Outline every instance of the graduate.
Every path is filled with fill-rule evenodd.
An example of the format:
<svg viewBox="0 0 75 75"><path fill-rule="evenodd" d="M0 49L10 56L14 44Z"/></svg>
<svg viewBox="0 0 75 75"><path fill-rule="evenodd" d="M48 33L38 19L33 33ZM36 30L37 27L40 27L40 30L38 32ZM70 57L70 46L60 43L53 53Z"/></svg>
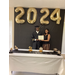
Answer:
<svg viewBox="0 0 75 75"><path fill-rule="evenodd" d="M41 41L38 40L38 35L42 35L42 33L40 31L40 27L39 26L35 26L36 30L32 33L32 48L35 49L39 49L39 48L41 45Z"/></svg>

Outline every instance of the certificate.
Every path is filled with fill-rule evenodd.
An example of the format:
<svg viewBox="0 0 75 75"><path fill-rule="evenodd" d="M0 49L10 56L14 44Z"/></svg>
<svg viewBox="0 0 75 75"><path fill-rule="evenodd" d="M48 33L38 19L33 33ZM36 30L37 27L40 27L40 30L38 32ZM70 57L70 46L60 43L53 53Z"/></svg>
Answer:
<svg viewBox="0 0 75 75"><path fill-rule="evenodd" d="M38 40L44 40L44 35L38 35Z"/></svg>

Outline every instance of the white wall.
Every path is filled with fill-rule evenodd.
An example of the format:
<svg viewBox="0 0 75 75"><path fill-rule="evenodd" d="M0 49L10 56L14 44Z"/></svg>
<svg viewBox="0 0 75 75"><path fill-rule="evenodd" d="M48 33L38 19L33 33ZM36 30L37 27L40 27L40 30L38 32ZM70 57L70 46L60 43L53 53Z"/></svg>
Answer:
<svg viewBox="0 0 75 75"><path fill-rule="evenodd" d="M14 7L9 7L9 24L10 22L9 27L13 26L12 27L10 30L11 34L12 32L12 37L11 35L12 39L12 48L14 48ZM8 40L11 40L11 37L10 39ZM11 48L11 45L10 46Z"/></svg>
<svg viewBox="0 0 75 75"><path fill-rule="evenodd" d="M12 49L12 22L13 21L9 20L9 51L10 49L11 47Z"/></svg>
<svg viewBox="0 0 75 75"><path fill-rule="evenodd" d="M63 33L62 44L62 50L61 48L62 54L65 54L65 23L64 21Z"/></svg>
<svg viewBox="0 0 75 75"><path fill-rule="evenodd" d="M58 8L65 9L65 0L9 0L9 6L12 7L19 7L17 6L26 7L31 7L42 8L46 7L47 8Z"/></svg>

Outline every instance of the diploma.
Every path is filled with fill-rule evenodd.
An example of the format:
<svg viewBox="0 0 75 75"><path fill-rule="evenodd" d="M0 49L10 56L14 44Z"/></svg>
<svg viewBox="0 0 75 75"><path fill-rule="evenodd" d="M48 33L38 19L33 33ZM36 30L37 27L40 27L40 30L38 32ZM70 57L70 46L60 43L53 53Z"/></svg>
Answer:
<svg viewBox="0 0 75 75"><path fill-rule="evenodd" d="M44 40L44 35L38 35L38 40Z"/></svg>

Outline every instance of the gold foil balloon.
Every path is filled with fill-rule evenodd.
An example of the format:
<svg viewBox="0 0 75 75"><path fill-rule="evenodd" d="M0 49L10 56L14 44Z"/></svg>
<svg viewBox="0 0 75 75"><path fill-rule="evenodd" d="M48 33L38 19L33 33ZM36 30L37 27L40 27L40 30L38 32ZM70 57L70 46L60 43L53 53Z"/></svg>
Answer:
<svg viewBox="0 0 75 75"><path fill-rule="evenodd" d="M49 21L45 21L44 19L48 17L49 13L49 10L47 8L43 8L39 11L42 13L46 12L46 14L41 17L40 22L42 24L49 24Z"/></svg>
<svg viewBox="0 0 75 75"><path fill-rule="evenodd" d="M13 53L13 49L11 47L9 53Z"/></svg>
<svg viewBox="0 0 75 75"><path fill-rule="evenodd" d="M58 50L57 53L60 54L61 54L60 50Z"/></svg>
<svg viewBox="0 0 75 75"><path fill-rule="evenodd" d="M22 19L20 19L24 14L25 12L23 8L21 7L17 7L15 10L15 12L17 12L21 11L21 13L17 15L15 19L16 23L24 23L26 21Z"/></svg>
<svg viewBox="0 0 75 75"><path fill-rule="evenodd" d="M15 44L15 49L19 49L18 48Z"/></svg>
<svg viewBox="0 0 75 75"><path fill-rule="evenodd" d="M60 16L60 9L58 8L56 8L52 13L50 16L51 20L56 21L56 24L60 24L61 17ZM53 16L56 14L56 17Z"/></svg>
<svg viewBox="0 0 75 75"><path fill-rule="evenodd" d="M42 51L44 50L39 50L40 53L44 52Z"/></svg>
<svg viewBox="0 0 75 75"><path fill-rule="evenodd" d="M57 48L53 48L54 51L57 51Z"/></svg>
<svg viewBox="0 0 75 75"><path fill-rule="evenodd" d="M32 48L33 47L29 46L29 52L32 52Z"/></svg>
<svg viewBox="0 0 75 75"><path fill-rule="evenodd" d="M43 48L41 46L39 49L40 54L41 53L43 52Z"/></svg>
<svg viewBox="0 0 75 75"><path fill-rule="evenodd" d="M11 51L14 49L10 48L10 52Z"/></svg>
<svg viewBox="0 0 75 75"><path fill-rule="evenodd" d="M27 12L27 19L28 23L33 24L35 21L36 23L37 14L37 10L34 8L29 8ZM31 15L31 12L33 12L33 19L32 20L30 19Z"/></svg>
<svg viewBox="0 0 75 75"><path fill-rule="evenodd" d="M31 45L30 47L29 45L29 49L32 49Z"/></svg>
<svg viewBox="0 0 75 75"><path fill-rule="evenodd" d="M42 46L41 48L40 46L39 50L43 50Z"/></svg>

